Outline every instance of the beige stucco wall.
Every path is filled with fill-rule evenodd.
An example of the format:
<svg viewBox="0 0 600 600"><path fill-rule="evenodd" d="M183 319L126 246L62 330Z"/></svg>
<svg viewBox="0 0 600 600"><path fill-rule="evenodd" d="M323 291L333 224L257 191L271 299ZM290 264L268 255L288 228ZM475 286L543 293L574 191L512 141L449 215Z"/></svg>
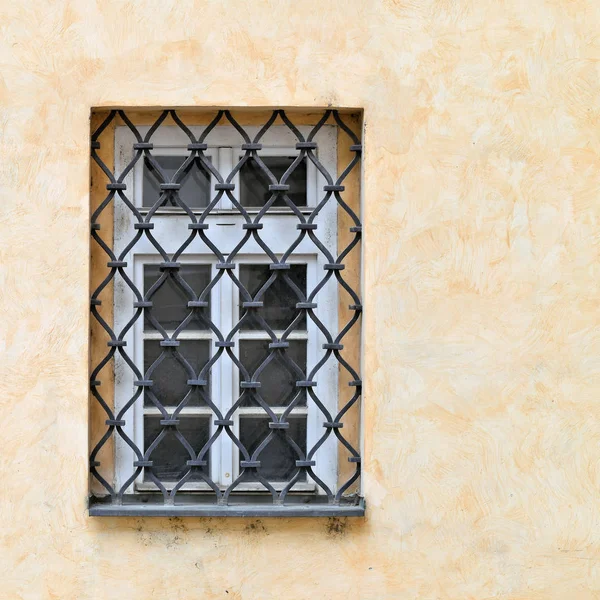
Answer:
<svg viewBox="0 0 600 600"><path fill-rule="evenodd" d="M0 410L0 597L4 599L341 599L590 599L600 597L600 330L600 162L599 115L600 4L591 0L481 0L127 1L3 0L0 4ZM89 116L92 105L352 106L365 108L365 471L368 518L351 520L90 519L86 514L89 237Z"/></svg>

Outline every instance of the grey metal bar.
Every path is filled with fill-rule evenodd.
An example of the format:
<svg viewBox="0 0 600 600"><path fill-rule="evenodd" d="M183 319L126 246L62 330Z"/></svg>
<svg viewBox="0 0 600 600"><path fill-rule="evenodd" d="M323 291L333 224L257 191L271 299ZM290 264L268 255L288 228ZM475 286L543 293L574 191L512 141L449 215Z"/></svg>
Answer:
<svg viewBox="0 0 600 600"><path fill-rule="evenodd" d="M359 503L355 505L307 504L289 504L283 505L261 504L243 504L227 505L205 504L190 504L169 506L162 504L144 504L140 503L120 505L90 502L89 511L89 516L98 517L134 516L141 517L281 517L364 517L366 510L364 499L360 499Z"/></svg>

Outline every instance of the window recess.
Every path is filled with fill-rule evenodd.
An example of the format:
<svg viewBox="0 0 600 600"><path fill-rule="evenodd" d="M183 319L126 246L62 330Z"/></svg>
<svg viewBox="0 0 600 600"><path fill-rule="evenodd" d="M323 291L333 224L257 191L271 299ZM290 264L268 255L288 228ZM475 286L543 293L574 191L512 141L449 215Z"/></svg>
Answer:
<svg viewBox="0 0 600 600"><path fill-rule="evenodd" d="M165 110L155 115L113 109L101 119L92 134L92 317L90 515L362 515L365 507L360 494L360 397L362 386L359 363L361 301L359 296L361 227L359 219L358 186L362 146L355 130L344 121L352 118L331 109L295 125L293 117L278 109L267 114L262 124L222 109L210 115Z"/></svg>

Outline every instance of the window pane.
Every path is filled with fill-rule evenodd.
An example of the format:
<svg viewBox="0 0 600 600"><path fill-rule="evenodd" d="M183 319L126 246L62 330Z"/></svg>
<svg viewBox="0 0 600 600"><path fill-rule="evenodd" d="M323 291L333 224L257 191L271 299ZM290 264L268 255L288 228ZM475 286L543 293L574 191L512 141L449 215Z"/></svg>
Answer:
<svg viewBox="0 0 600 600"><path fill-rule="evenodd" d="M246 417L240 419L240 440L251 455L271 431L275 432L274 436L264 450L259 455L257 459L261 461L260 474L270 481L284 481L289 480L296 470L295 463L299 458L296 452L285 437L284 432L291 437L304 453L306 452L306 436L307 430L305 417L289 417L290 427L286 430L272 430L268 428L269 418Z"/></svg>
<svg viewBox="0 0 600 600"><path fill-rule="evenodd" d="M274 352L275 358L261 372L257 380L261 383L261 387L256 390L269 406L287 406L300 392L301 398L299 406L306 404L306 395L305 388L296 388L296 381L301 378L293 373L293 369L281 358L279 350ZM270 340L240 340L240 360L253 379L254 373L271 352L268 347ZM290 346L284 352L306 374L306 340L289 340ZM247 391L244 406L256 406L252 393Z"/></svg>
<svg viewBox="0 0 600 600"><path fill-rule="evenodd" d="M259 291L272 275L276 273L276 278L261 298L264 304L263 308L257 309L250 309L250 313L244 322L242 330L252 330L263 329L253 315L261 315L273 330L285 330L300 311L294 307L301 301L293 289L285 280L284 273L306 296L307 282L306 265L294 264L289 270L281 271L271 271L267 264L255 264L253 265L240 265L240 280L242 284L254 298ZM303 310L302 318L296 326L296 330L306 330L306 318ZM247 311L242 306L243 298L240 298L240 317Z"/></svg>
<svg viewBox="0 0 600 600"><path fill-rule="evenodd" d="M204 208L210 203L210 175L201 162L197 159L180 182L182 187L178 190L179 197L189 208ZM155 172L149 161L144 158L142 206L151 207L157 202L161 194L158 172ZM186 160L187 156L152 156L159 165L168 182L170 182L177 171ZM169 192L165 203L161 206L172 207L180 207L175 201L173 192Z"/></svg>
<svg viewBox="0 0 600 600"><path fill-rule="evenodd" d="M153 473L162 481L177 481L185 474L188 469L186 462L191 459L189 452L178 438L173 429L168 429L166 434L151 454L150 458L153 462ZM209 439L210 427L208 418L203 416L180 416L180 422L177 429L185 438L197 455ZM144 420L144 452L151 445L163 429L160 423L162 417L145 415ZM208 474L208 466L198 468L204 473ZM202 479L197 475L192 475L191 480L197 480ZM144 480L149 481L145 468ZM209 461L210 450L204 458Z"/></svg>
<svg viewBox="0 0 600 600"><path fill-rule="evenodd" d="M261 207L268 201L272 194L268 188L271 181L253 157L240 168L240 203L246 207ZM307 206L307 160L305 157L285 182L290 188L287 195L296 206ZM260 156L263 162L279 182L284 174L296 158L295 156ZM277 207L288 207L283 198L279 197L272 206Z"/></svg>
<svg viewBox="0 0 600 600"><path fill-rule="evenodd" d="M152 297L153 306L151 310L154 318L167 330L171 331L176 329L190 313L192 309L187 307L187 303L190 299L188 295L170 274ZM198 296L204 291L211 281L211 265L199 265L183 264L179 270L179 274ZM149 290L163 274L157 265L146 264L144 268L144 293L146 296ZM210 307L202 309L194 309L194 317L186 327L186 329L200 330L208 328L198 317L199 313L207 317L210 313ZM144 325L144 331L153 331L154 328L145 314ZM210 302L210 294L206 301Z"/></svg>
<svg viewBox="0 0 600 600"><path fill-rule="evenodd" d="M160 365L154 370L149 378L153 381L151 390L163 406L177 406L190 392L191 396L185 406L196 406L205 404L196 388L190 388L187 384L187 380L191 378L187 371L180 362L176 359L174 350L178 350L181 354L193 368L196 376L210 359L210 342L206 340L181 340L179 348L161 348L159 340L144 340L144 370L145 374L164 349L166 355ZM146 391L144 400L145 406L154 406ZM204 387L205 393L209 392L209 387Z"/></svg>

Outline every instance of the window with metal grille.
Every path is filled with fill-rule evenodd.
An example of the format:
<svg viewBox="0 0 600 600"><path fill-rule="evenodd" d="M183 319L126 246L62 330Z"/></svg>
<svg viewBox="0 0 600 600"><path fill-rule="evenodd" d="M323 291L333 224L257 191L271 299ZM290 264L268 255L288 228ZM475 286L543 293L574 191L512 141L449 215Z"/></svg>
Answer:
<svg viewBox="0 0 600 600"><path fill-rule="evenodd" d="M293 114L282 110L235 113L225 110L209 113L170 109L156 113L118 110L92 115L98 124L92 133L92 251L91 480L90 515L362 515L365 507L360 494L360 297L360 114L333 110Z"/></svg>

